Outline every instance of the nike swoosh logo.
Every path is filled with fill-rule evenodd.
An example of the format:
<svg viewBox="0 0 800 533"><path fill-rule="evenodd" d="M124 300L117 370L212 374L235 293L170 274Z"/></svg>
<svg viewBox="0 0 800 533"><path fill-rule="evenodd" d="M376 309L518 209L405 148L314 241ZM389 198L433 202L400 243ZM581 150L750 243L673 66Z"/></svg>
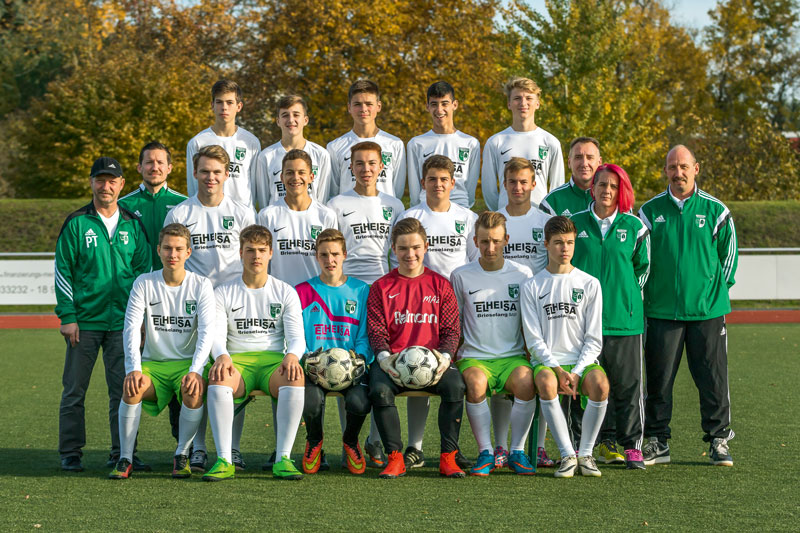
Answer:
<svg viewBox="0 0 800 533"><path fill-rule="evenodd" d="M277 175L281 173L281 170L277 170L279 171L275 171L274 170L273 175Z"/></svg>
<svg viewBox="0 0 800 533"><path fill-rule="evenodd" d="M500 155L503 155L512 150L510 149L506 149L508 150L502 151L501 150Z"/></svg>
<svg viewBox="0 0 800 533"><path fill-rule="evenodd" d="M544 298L550 294L550 292L546 293L545 294L538 297L539 299L543 299Z"/></svg>
<svg viewBox="0 0 800 533"><path fill-rule="evenodd" d="M234 313L242 309L245 306L240 306L239 308L231 309L231 312Z"/></svg>
<svg viewBox="0 0 800 533"><path fill-rule="evenodd" d="M346 217L354 213L356 211L352 211L348 213L343 213L343 217Z"/></svg>
<svg viewBox="0 0 800 533"><path fill-rule="evenodd" d="M351 156L348 156L344 158L344 161L350 160Z"/></svg>
<svg viewBox="0 0 800 533"><path fill-rule="evenodd" d="M193 226L197 224L197 222L193 222L195 223L187 224L183 225L188 229L193 227Z"/></svg>
<svg viewBox="0 0 800 533"><path fill-rule="evenodd" d="M273 232L277 233L278 232L286 228L286 226L283 227L275 229L273 229Z"/></svg>
<svg viewBox="0 0 800 533"><path fill-rule="evenodd" d="M312 462L308 462L304 461L306 466L309 470L314 468L320 460L321 454L318 454Z"/></svg>
<svg viewBox="0 0 800 533"><path fill-rule="evenodd" d="M469 291L469 295L471 295L481 291L483 289L477 289L479 290Z"/></svg>
<svg viewBox="0 0 800 533"><path fill-rule="evenodd" d="M160 304L162 302L160 301L156 302L154 302L150 303L150 306L155 306Z"/></svg>
<svg viewBox="0 0 800 533"><path fill-rule="evenodd" d="M426 158L435 152L433 152L433 151L426 154L423 154L423 157Z"/></svg>
<svg viewBox="0 0 800 533"><path fill-rule="evenodd" d="M393 295L388 295L388 298L391 299L392 299L398 296L400 294L398 293Z"/></svg>

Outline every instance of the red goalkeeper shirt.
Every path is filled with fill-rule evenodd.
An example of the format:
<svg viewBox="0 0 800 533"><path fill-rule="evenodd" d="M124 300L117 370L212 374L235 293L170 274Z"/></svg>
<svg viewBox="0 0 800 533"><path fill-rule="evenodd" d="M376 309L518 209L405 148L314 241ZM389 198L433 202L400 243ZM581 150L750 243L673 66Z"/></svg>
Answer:
<svg viewBox="0 0 800 533"><path fill-rule="evenodd" d="M460 336L460 326L457 302L451 284L447 279L426 267L420 276L413 278L401 276L396 268L377 280L371 287L367 303L367 316L369 340L375 354L385 351L397 353L411 345L422 346L455 356Z"/></svg>

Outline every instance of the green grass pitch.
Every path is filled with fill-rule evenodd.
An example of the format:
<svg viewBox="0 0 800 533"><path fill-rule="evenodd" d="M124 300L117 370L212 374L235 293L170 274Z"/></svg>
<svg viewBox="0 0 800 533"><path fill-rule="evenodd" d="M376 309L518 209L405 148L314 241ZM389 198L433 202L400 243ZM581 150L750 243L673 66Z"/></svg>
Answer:
<svg viewBox="0 0 800 533"><path fill-rule="evenodd" d="M56 449L64 344L56 330L0 331L4 355L0 361L0 494L4 510L0 519L0 530L81 531L172 531L206 529L225 531L317 531L530 530L660 530L797 531L800 514L798 508L800 423L797 416L800 330L797 325L730 326L729 330L731 397L736 438L730 443L735 467L711 467L701 437L697 394L684 363L677 381L671 464L653 466L642 472L600 466L604 477L557 480L547 468L534 477L514 476L508 469L487 478L439 479L437 465L436 403L431 407L425 443L429 464L398 480L378 480L376 469L358 478L339 469L340 435L334 402L328 403L326 447L334 470L294 482L278 482L259 468L275 443L268 401L260 399L248 408L242 447L249 470L231 482L208 484L196 477L176 481L170 478L173 445L165 413L156 418L142 416L138 454L153 465L155 471L122 482L107 480L107 399L101 363L97 366L87 400L88 442L84 457L85 473L62 474ZM461 433L461 444L467 456L476 456L475 442L465 418ZM301 426L294 450L299 459L305 434ZM547 440L548 451L557 456L553 440ZM405 401L399 401L402 416Z"/></svg>

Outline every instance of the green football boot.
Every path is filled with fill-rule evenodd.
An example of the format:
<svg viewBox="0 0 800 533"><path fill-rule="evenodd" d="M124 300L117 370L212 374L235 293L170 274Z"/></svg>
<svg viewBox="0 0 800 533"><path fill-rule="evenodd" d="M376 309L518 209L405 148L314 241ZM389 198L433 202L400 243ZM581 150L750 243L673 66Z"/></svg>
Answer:
<svg viewBox="0 0 800 533"><path fill-rule="evenodd" d="M208 472L202 476L203 481L222 481L235 478L235 466L221 457L219 457L216 462Z"/></svg>
<svg viewBox="0 0 800 533"><path fill-rule="evenodd" d="M191 477L192 472L189 463L189 459L187 455L175 455L173 459L173 465L172 478L187 478Z"/></svg>
<svg viewBox="0 0 800 533"><path fill-rule="evenodd" d="M303 478L303 474L295 467L294 462L288 456L283 456L280 460L275 462L272 467L273 476L280 479L287 480L300 480Z"/></svg>

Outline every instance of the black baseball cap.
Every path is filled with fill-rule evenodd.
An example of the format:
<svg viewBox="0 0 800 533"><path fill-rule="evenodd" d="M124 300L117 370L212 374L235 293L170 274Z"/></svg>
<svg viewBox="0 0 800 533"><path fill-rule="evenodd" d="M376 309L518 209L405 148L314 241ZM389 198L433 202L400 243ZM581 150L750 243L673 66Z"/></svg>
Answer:
<svg viewBox="0 0 800 533"><path fill-rule="evenodd" d="M99 157L93 164L91 170L90 177L94 178L99 175L111 175L117 177L122 177L122 168L120 164L116 159L108 157Z"/></svg>

